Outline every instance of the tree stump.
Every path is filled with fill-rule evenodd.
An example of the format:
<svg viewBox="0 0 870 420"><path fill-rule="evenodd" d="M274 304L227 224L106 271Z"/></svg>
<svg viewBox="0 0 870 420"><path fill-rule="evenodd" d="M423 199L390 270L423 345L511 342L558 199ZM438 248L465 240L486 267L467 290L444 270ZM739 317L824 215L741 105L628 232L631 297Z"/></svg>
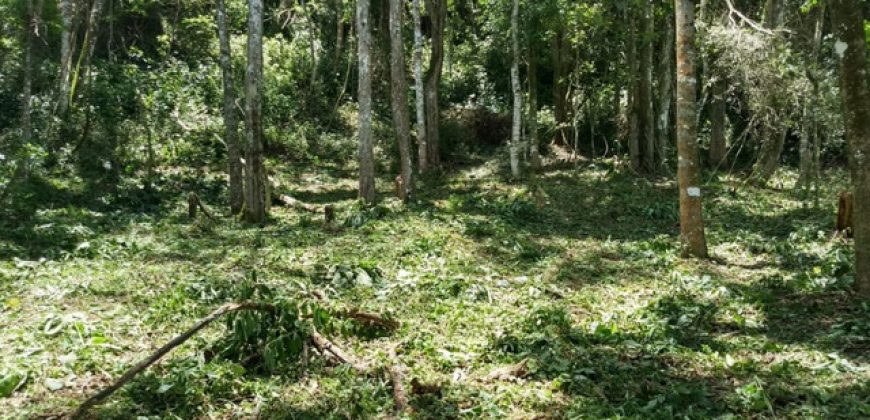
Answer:
<svg viewBox="0 0 870 420"><path fill-rule="evenodd" d="M839 198L838 212L836 226L836 230L843 233L847 237L851 237L853 233L853 211L854 197L852 192L846 191L840 193Z"/></svg>

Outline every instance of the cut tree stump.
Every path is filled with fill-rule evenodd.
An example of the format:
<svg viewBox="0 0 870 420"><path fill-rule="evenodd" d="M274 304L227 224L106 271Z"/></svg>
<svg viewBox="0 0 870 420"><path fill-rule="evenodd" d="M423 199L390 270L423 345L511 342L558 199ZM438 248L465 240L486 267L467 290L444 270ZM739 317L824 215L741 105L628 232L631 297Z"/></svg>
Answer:
<svg viewBox="0 0 870 420"><path fill-rule="evenodd" d="M853 220L852 222L854 200L853 193L848 191L840 192L839 199L838 212L836 226L836 231L843 233L845 237L851 237L853 233Z"/></svg>

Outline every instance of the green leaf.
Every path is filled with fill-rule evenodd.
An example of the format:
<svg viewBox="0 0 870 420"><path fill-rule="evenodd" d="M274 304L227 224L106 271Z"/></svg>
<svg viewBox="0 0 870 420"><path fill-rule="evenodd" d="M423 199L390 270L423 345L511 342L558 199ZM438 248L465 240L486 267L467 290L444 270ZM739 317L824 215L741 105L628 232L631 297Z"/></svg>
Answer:
<svg viewBox="0 0 870 420"><path fill-rule="evenodd" d="M9 396L24 383L26 377L18 373L10 373L0 378L0 398L4 398Z"/></svg>

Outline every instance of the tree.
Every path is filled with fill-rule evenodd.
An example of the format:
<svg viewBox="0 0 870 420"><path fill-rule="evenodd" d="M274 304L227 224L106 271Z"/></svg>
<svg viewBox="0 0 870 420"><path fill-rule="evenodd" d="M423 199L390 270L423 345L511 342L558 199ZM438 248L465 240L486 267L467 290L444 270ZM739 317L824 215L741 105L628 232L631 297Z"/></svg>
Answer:
<svg viewBox="0 0 870 420"><path fill-rule="evenodd" d="M266 171L263 156L263 123L262 119L263 65L263 0L248 0L249 13L248 24L247 62L245 83L246 89L246 133L247 143L246 158L245 219L251 223L265 223L268 207Z"/></svg>
<svg viewBox="0 0 870 420"><path fill-rule="evenodd" d="M238 115L236 109L236 100L231 59L231 53L224 0L217 0L216 7L216 17L220 54L219 60L222 73L223 87L223 103L224 137L228 155L229 197L231 213L235 215L240 213L244 205L243 166L238 136Z"/></svg>
<svg viewBox="0 0 870 420"><path fill-rule="evenodd" d="M37 10L33 0L27 0L26 7L26 17L23 28L24 38L24 45L23 81L21 103L21 136L22 144L26 144L31 142L33 137L32 120L32 98L34 38L38 30L38 23Z"/></svg>
<svg viewBox="0 0 870 420"><path fill-rule="evenodd" d="M677 84L677 137L678 159L678 183L680 199L680 229L684 255L705 258L708 254L702 217L702 207L698 155L696 102L697 88L697 80L695 72L695 54L694 0L675 0L676 28Z"/></svg>
<svg viewBox="0 0 870 420"><path fill-rule="evenodd" d="M768 180L772 177L778 168L780 159L783 151L788 131L784 126L778 127L771 124L765 129L766 134L760 150L758 158L753 168L752 175L753 180L756 184L761 185L766 184ZM780 0L767 0L764 11L764 18L763 23L765 28L771 30L776 29L781 23L781 9Z"/></svg>
<svg viewBox="0 0 870 420"><path fill-rule="evenodd" d="M63 116L66 114L70 101L70 80L73 57L73 44L75 40L73 32L74 9L73 0L60 0L60 7L62 24L60 66L59 89L57 108L58 115Z"/></svg>
<svg viewBox="0 0 870 420"><path fill-rule="evenodd" d="M369 0L357 0L356 18L358 38L358 93L359 111L358 115L359 145L358 153L359 169L359 195L367 204L373 204L376 200L373 145L372 116L372 90L371 67L371 31L369 18L370 10Z"/></svg>
<svg viewBox="0 0 870 420"><path fill-rule="evenodd" d="M528 96L529 106L528 124L529 148L529 163L532 168L539 168L541 164L540 148L538 128L538 87L536 50L530 41L530 47L528 53L528 67L529 91Z"/></svg>
<svg viewBox="0 0 870 420"><path fill-rule="evenodd" d="M641 169L641 153L639 137L639 111L641 100L638 87L638 76L640 69L639 61L637 57L637 31L635 25L636 20L631 10L627 10L627 20L629 28L629 32L627 40L626 57L626 62L628 70L628 108L627 112L628 118L628 145L631 167L633 170L638 171Z"/></svg>
<svg viewBox="0 0 870 420"><path fill-rule="evenodd" d="M858 0L831 0L829 4L833 31L835 39L834 48L840 63L840 79L844 120L849 150L849 156L854 198L853 222L855 255L855 285L857 290L866 296L870 296L870 93L867 82L866 40L861 5Z"/></svg>
<svg viewBox="0 0 870 420"><path fill-rule="evenodd" d="M431 25L431 51L429 67L425 78L426 114L427 118L426 125L427 156L430 166L440 166L440 152L439 148L440 130L440 118L439 89L444 59L444 36L447 8L446 0L427 0L427 8L429 12Z"/></svg>
<svg viewBox="0 0 870 420"><path fill-rule="evenodd" d="M640 101L639 105L640 119L643 123L643 136L644 140L643 155L644 165L647 171L654 172L658 167L656 158L655 114L653 104L653 39L655 25L654 20L654 12L652 0L646 0L643 19L645 26L644 34L642 38L643 43L640 82Z"/></svg>
<svg viewBox="0 0 870 420"><path fill-rule="evenodd" d="M522 117L522 93L519 72L520 51L519 46L519 0L512 0L511 25L511 34L512 54L511 77L513 96L513 116L510 149L510 160L511 172L514 177L520 177L520 167L519 156L521 139Z"/></svg>
<svg viewBox="0 0 870 420"><path fill-rule="evenodd" d="M423 47L423 38L421 25L420 6L420 0L413 0L412 9L414 32L414 47L413 60L415 84L415 103L417 130L418 154L418 168L421 173L425 173L428 169L428 154L425 101L425 95L423 75L422 53Z"/></svg>
<svg viewBox="0 0 870 420"><path fill-rule="evenodd" d="M402 184L404 191L400 192L401 197L407 201L411 199L414 191L412 162L410 147L410 125L408 111L408 84L406 76L403 39L402 34L403 21L401 0L389 0L389 13L391 52L391 78L392 108L393 120L399 149Z"/></svg>
<svg viewBox="0 0 870 420"><path fill-rule="evenodd" d="M674 15L669 11L665 15L665 28L664 37L662 41L662 47L659 80L658 85L659 104L658 109L658 117L657 121L658 129L657 153L659 158L658 165L663 167L670 138L671 106L673 100L674 66Z"/></svg>

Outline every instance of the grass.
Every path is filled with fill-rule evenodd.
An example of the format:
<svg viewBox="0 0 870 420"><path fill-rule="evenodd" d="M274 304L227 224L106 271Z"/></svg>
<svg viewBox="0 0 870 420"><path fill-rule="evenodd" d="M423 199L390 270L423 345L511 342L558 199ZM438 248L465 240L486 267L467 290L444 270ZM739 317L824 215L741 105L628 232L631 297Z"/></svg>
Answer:
<svg viewBox="0 0 870 420"><path fill-rule="evenodd" d="M718 175L705 184L705 214L713 258L706 261L679 259L676 189L672 181L643 179L622 171L611 161L549 167L527 184L509 183L502 167L486 159L424 181L418 203L406 207L388 199L374 210L361 209L355 201L353 173L340 167L298 172L273 164L282 189L309 203L336 203L341 227L327 226L319 217L274 207L270 224L260 229L231 219L187 221L182 192L196 190L213 209L224 208L217 174L166 172L150 196L131 183L109 194L72 176L35 180L0 224L0 380L20 385L0 402L0 417L24 418L64 412L232 296L233 287L256 272L258 280L277 290L320 289L334 302L392 316L403 323L399 331L373 334L347 327L334 336L338 344L369 360L383 360L393 346L413 379L440 386L440 393L410 396L416 418L756 417L767 418L820 417L863 418L870 415L870 304L848 294L851 279L850 244L830 236L834 202L844 174L832 175L818 209L804 205L792 189L793 173L782 174L779 189L756 189ZM270 373L206 355L211 345L229 332L218 324L172 353L96 410L98 418L161 417L366 418L392 415L390 383L312 358L307 364L289 361ZM526 360L527 376L491 379L490 372ZM361 269L374 281L354 281ZM390 194L386 179L380 181L382 197Z"/></svg>

